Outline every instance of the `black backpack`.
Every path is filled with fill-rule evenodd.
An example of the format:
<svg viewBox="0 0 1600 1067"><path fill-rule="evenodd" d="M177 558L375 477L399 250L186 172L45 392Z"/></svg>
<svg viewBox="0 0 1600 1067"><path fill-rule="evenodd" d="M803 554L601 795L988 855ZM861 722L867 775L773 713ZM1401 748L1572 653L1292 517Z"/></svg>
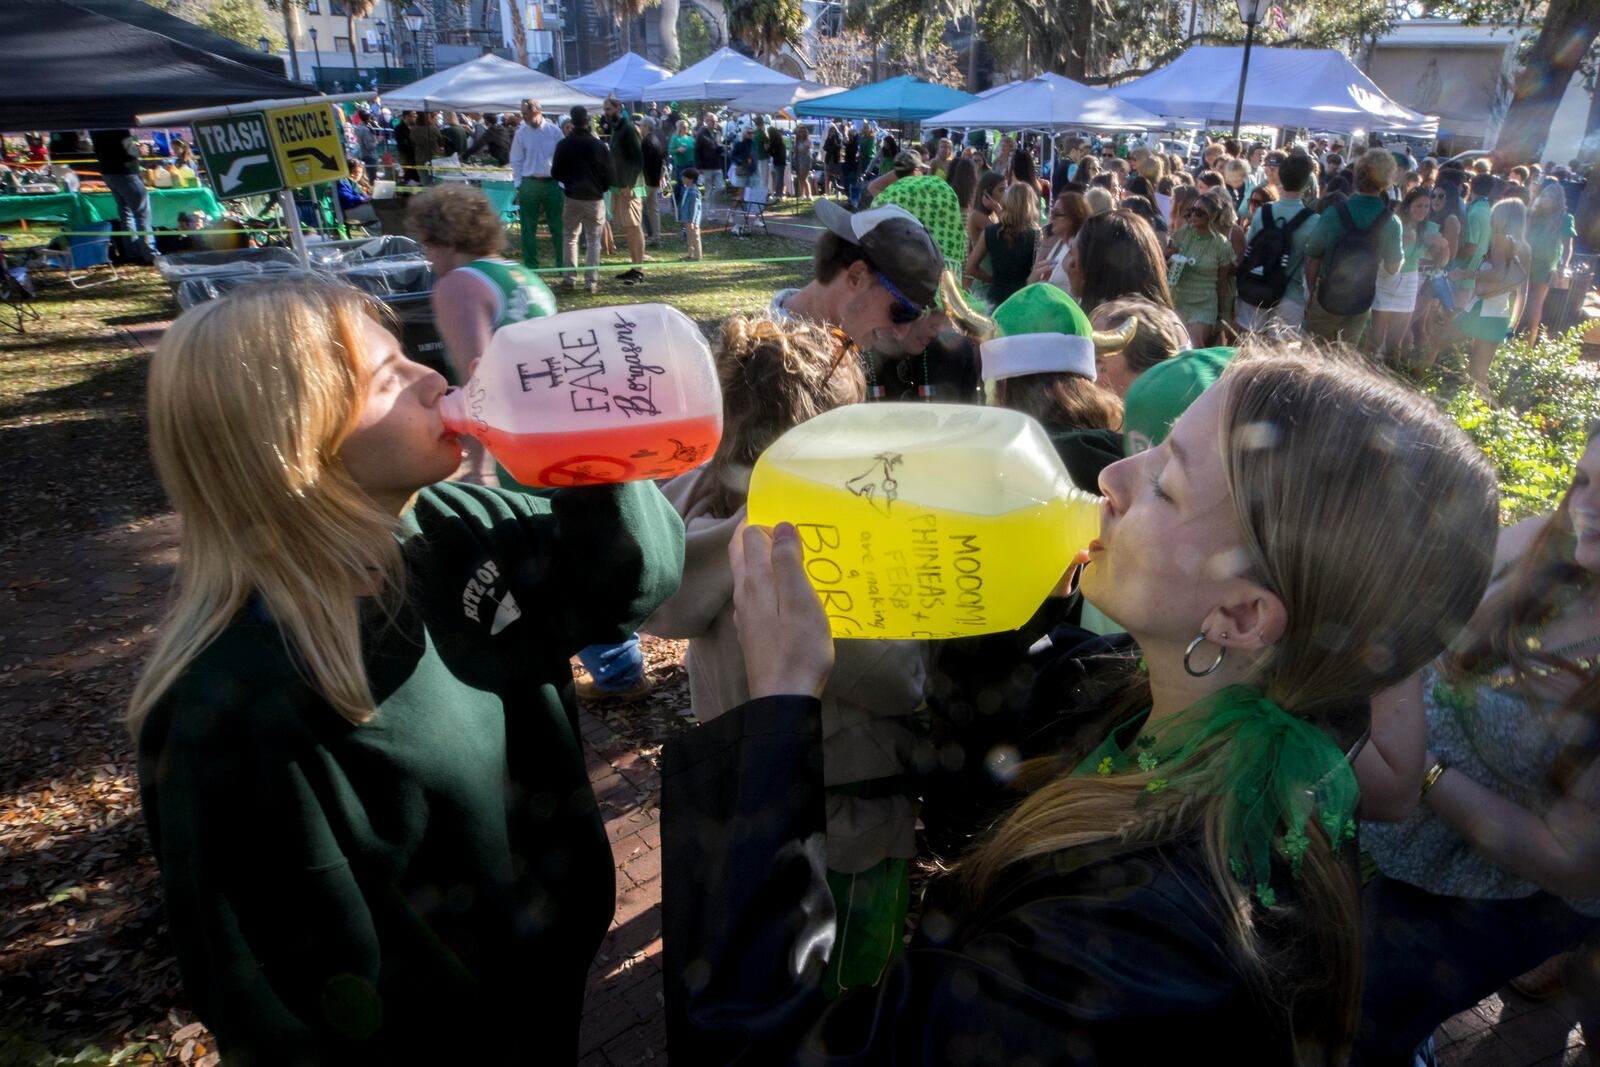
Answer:
<svg viewBox="0 0 1600 1067"><path fill-rule="evenodd" d="M1363 229L1357 229L1346 202L1335 205L1345 229L1323 259L1317 298L1323 309L1334 315L1355 315L1369 310L1374 302L1377 276L1380 262L1378 238L1392 215L1387 206Z"/></svg>
<svg viewBox="0 0 1600 1067"><path fill-rule="evenodd" d="M1237 295L1240 300L1260 308L1274 307L1280 302L1290 282L1289 260L1291 256L1293 234L1307 219L1315 217L1315 212L1304 206L1286 225L1274 225L1270 202L1259 209L1263 214L1262 227L1247 247L1237 278Z"/></svg>

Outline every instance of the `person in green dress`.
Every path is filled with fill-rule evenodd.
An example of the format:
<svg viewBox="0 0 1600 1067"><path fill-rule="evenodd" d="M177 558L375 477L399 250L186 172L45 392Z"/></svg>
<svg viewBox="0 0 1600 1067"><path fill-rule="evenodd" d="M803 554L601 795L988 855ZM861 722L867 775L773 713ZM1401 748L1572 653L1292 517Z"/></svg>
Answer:
<svg viewBox="0 0 1600 1067"><path fill-rule="evenodd" d="M555 298L540 276L521 264L502 257L506 241L502 223L482 192L475 188L454 184L436 187L414 197L408 208L408 229L422 245L435 273L432 300L434 322L445 347L446 375L453 385L465 383L496 330L507 324L557 313ZM495 462L479 442L469 438L462 446L466 457L463 479L476 484L497 485Z"/></svg>
<svg viewBox="0 0 1600 1067"><path fill-rule="evenodd" d="M1548 180L1540 188L1532 204L1527 233L1531 256L1528 298L1520 328L1536 339L1541 328L1544 303L1556 275L1565 271L1571 258L1576 230L1574 217L1567 213L1565 196L1559 181Z"/></svg>
<svg viewBox="0 0 1600 1067"><path fill-rule="evenodd" d="M569 657L585 644L619 640L677 590L683 550L682 522L650 481L558 490L546 498L448 481L461 456L439 413L445 378L406 357L375 300L350 286L302 279L248 286L185 312L167 333L150 364L149 419L154 463L183 523L175 598L130 703L144 816L160 874L167 926L189 999L230 1065L453 1063L465 1032L482 1049L524 1048L536 1034L541 1062L575 1063L586 974L614 913L615 873L603 822L587 776Z"/></svg>
<svg viewBox="0 0 1600 1067"><path fill-rule="evenodd" d="M1436 224L1430 221L1431 202L1428 190L1417 188L1407 194L1398 213L1403 226L1402 261L1399 271L1391 275L1381 271L1377 275L1369 342L1372 350L1393 364L1398 359L1413 319L1421 286L1421 266L1424 256L1433 263L1445 263L1449 256L1449 249Z"/></svg>
<svg viewBox="0 0 1600 1067"><path fill-rule="evenodd" d="M1235 257L1231 241L1215 228L1224 208L1217 193L1213 190L1198 197L1187 209L1183 226L1174 233L1168 243L1169 278L1174 304L1188 331L1194 348L1203 348L1210 345L1218 323L1225 320L1223 304L1226 300Z"/></svg>

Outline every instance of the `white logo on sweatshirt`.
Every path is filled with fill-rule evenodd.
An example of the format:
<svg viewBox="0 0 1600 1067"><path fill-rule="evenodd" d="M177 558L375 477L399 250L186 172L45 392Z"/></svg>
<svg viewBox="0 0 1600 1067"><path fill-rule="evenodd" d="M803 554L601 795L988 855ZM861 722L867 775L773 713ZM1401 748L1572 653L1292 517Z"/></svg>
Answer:
<svg viewBox="0 0 1600 1067"><path fill-rule="evenodd" d="M491 623L490 636L498 634L522 615L522 611L509 590L502 595L496 595L495 587L502 577L497 565L493 560L486 560L466 585L462 598L464 614L470 621L481 622L482 601L487 600L497 605Z"/></svg>

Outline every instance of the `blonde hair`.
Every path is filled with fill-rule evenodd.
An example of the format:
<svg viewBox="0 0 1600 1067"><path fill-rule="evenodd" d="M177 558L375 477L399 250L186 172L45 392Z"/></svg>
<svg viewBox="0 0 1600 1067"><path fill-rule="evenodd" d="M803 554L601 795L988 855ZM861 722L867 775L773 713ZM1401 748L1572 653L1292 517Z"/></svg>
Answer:
<svg viewBox="0 0 1600 1067"><path fill-rule="evenodd" d="M798 320L779 323L766 316L733 315L723 325L715 354L724 407L724 433L708 470L719 483L708 505L713 516L730 516L744 503L745 493L737 489L761 453L785 431L830 409L862 401L867 390L858 354L842 335L830 328Z"/></svg>
<svg viewBox="0 0 1600 1067"><path fill-rule="evenodd" d="M1521 199L1513 197L1507 197L1496 202L1491 209L1491 233L1501 234L1520 239L1525 238L1528 209Z"/></svg>
<svg viewBox="0 0 1600 1067"><path fill-rule="evenodd" d="M499 217L481 190L463 185L453 184L436 186L412 198L406 212L407 230L421 244L445 248L482 258L499 256L505 249L505 232Z"/></svg>
<svg viewBox="0 0 1600 1067"><path fill-rule="evenodd" d="M1392 154L1387 149L1374 148L1366 150L1354 163L1354 186L1357 193L1377 194L1383 191L1392 183L1397 164Z"/></svg>
<svg viewBox="0 0 1600 1067"><path fill-rule="evenodd" d="M1219 386L1225 390L1221 445L1246 574L1275 593L1286 607L1286 632L1253 663L1253 681L1270 701L1334 734L1344 748L1366 728L1367 697L1422 667L1461 630L1487 583L1497 521L1496 476L1485 458L1425 397L1379 374L1348 353L1282 350L1252 341L1238 353ZM1078 736L1082 749L1058 761L1033 761L1023 779L1042 782L962 863L969 888L984 893L1014 863L1083 845L1115 841L1132 850L1195 835L1201 843L1213 906L1229 935L1231 952L1261 992L1285 1009L1299 1065L1344 1063L1359 1014L1362 963L1359 887L1320 824L1306 823L1310 841L1294 900L1274 908L1270 939L1257 927L1248 892L1229 872L1228 815L1241 802L1232 783L1217 780L1231 736L1160 772L1171 788L1149 794L1152 772L1081 776L1070 773L1078 759L1127 715L1150 704L1147 676L1133 675Z"/></svg>
<svg viewBox="0 0 1600 1067"><path fill-rule="evenodd" d="M1112 195L1109 190L1101 186L1092 186L1082 193L1091 216L1106 214L1113 210L1114 202Z"/></svg>
<svg viewBox="0 0 1600 1067"><path fill-rule="evenodd" d="M362 347L363 321L378 314L372 299L348 286L305 280L252 285L186 311L167 332L150 364L148 395L151 448L158 474L184 525L173 602L152 654L130 700L129 722L136 733L148 713L253 597L258 597L311 686L353 724L366 721L375 711L362 657L358 596L378 583L380 603L391 609L399 602L402 572L396 518L377 507L346 471L336 456L361 416L371 374Z"/></svg>
<svg viewBox="0 0 1600 1067"><path fill-rule="evenodd" d="M1002 231L1013 236L1038 228L1040 208L1039 195L1033 186L1019 181L1009 185L1002 198L999 220Z"/></svg>
<svg viewBox="0 0 1600 1067"><path fill-rule="evenodd" d="M1237 158L1229 158L1223 164L1221 169L1224 176L1236 176L1242 178L1248 177L1250 173L1250 168L1244 160Z"/></svg>

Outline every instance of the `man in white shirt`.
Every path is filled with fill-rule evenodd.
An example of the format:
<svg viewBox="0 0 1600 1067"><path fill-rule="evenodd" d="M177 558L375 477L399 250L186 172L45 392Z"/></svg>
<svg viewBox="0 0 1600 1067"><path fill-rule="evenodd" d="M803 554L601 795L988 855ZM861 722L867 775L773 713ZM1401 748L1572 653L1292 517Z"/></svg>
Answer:
<svg viewBox="0 0 1600 1067"><path fill-rule="evenodd" d="M554 267L562 266L563 233L562 224L564 197L561 187L551 176L551 168L556 146L563 137L558 125L545 119L538 101L525 99L521 106L524 122L515 130L509 159L513 183L518 192L522 258L523 265L538 270L537 229L542 214L554 248Z"/></svg>

